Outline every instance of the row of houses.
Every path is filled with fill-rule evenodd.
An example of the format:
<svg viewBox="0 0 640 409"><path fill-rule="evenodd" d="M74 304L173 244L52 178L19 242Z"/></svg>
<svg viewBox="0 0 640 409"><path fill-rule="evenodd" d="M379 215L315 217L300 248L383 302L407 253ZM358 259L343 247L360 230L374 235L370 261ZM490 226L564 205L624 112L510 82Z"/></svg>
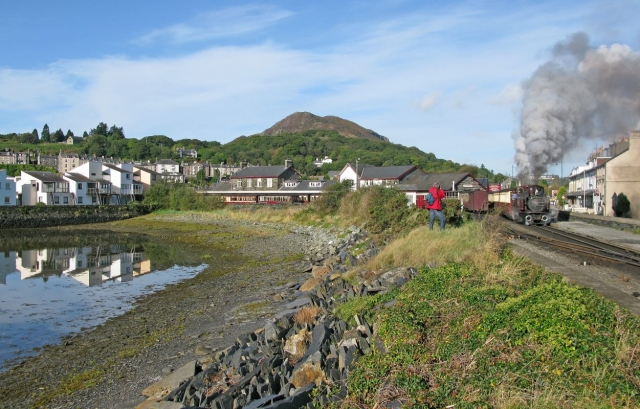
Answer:
<svg viewBox="0 0 640 409"><path fill-rule="evenodd" d="M278 203L283 202L304 203L317 200L328 186L348 180L352 181L353 189L377 185L397 188L406 193L410 204L421 205L424 196L434 183L439 183L450 197L456 197L460 192L487 189L486 185L468 173L428 174L414 165L381 167L359 164L346 164L341 171L330 173L330 179L304 180L292 166L291 161L285 161L284 166L257 166L243 168L227 180L221 181L202 193L222 196L224 203Z"/></svg>
<svg viewBox="0 0 640 409"><path fill-rule="evenodd" d="M247 166L200 193L222 196L224 203L278 203L283 202L304 203L313 201L320 197L329 185L351 179L354 189L374 185L393 186L406 193L410 203L418 205L428 190L434 183L438 183L446 189L448 196L455 196L462 191L486 189L485 184L466 173L434 174L430 175L413 165L382 167L359 164L347 164L340 172L334 172L331 179L304 180L294 168L291 160L286 160L283 166ZM0 195L0 205L34 205L40 203L48 205L65 205L124 204L134 200L140 200L148 189L159 180L181 182L171 177L173 171L167 167L161 174L144 166L124 163L114 164L95 161L90 161L58 175L47 172L24 171L16 178L8 178L5 171L0 170L0 182L5 188Z"/></svg>
<svg viewBox="0 0 640 409"><path fill-rule="evenodd" d="M615 216L613 209L618 194L623 193L629 199L631 206L630 215L640 215L640 129L631 132L629 137L608 146L597 149L588 159L584 165L574 168L569 175L569 182L566 197L572 211L607 216Z"/></svg>

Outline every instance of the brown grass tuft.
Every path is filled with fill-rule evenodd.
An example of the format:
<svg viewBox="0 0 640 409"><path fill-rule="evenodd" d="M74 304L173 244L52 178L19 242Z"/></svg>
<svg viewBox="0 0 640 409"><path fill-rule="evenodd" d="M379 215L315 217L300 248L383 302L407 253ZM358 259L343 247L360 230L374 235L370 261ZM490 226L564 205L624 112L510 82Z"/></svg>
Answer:
<svg viewBox="0 0 640 409"><path fill-rule="evenodd" d="M320 307L314 306L309 306L303 308L294 315L294 321L301 325L311 324L322 310Z"/></svg>

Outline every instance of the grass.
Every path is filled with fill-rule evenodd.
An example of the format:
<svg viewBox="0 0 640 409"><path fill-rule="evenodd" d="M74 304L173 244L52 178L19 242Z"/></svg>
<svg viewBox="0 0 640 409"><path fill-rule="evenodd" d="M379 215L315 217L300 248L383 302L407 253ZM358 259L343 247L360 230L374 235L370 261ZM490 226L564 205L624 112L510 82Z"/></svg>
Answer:
<svg viewBox="0 0 640 409"><path fill-rule="evenodd" d="M490 219L482 223L472 223L440 233L418 228L388 245L367 267L380 270L397 266L422 266L416 278L391 294L353 299L337 308L336 313L344 319L352 319L354 314L362 314L376 327L388 353L376 351L359 359L349 378L347 399L340 405L345 408L380 408L393 399L400 399L407 408L502 408L640 408L640 320L594 292L568 283L556 274L549 273L506 250L498 235L499 223ZM390 299L398 300L392 307L382 308L381 304Z"/></svg>
<svg viewBox="0 0 640 409"><path fill-rule="evenodd" d="M313 323L315 319L322 310L320 307L314 306L308 306L301 309L294 314L294 322L295 322L301 325L304 325Z"/></svg>

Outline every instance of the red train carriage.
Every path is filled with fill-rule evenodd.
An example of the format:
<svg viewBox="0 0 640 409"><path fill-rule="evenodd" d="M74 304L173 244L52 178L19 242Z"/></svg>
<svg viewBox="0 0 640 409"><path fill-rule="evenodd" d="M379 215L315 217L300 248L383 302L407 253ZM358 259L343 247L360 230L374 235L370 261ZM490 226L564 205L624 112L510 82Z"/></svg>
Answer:
<svg viewBox="0 0 640 409"><path fill-rule="evenodd" d="M484 213L493 210L499 210L507 217L513 220L526 225L550 225L552 218L549 199L544 194L544 188L539 185L523 185L515 188L506 189L494 192L480 191L468 192L460 193L460 198L464 209L474 213Z"/></svg>

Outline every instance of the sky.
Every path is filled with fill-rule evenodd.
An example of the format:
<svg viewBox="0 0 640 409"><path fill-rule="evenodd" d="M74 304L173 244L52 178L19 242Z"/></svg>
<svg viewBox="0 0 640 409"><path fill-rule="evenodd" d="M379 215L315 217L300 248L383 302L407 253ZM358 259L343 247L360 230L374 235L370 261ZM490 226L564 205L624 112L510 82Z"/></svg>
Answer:
<svg viewBox="0 0 640 409"><path fill-rule="evenodd" d="M443 1L425 0L331 1L168 1L0 0L0 133L41 131L46 122L51 130L60 129L80 135L102 122L123 128L128 139L163 134L175 140L189 138L226 143L240 136L260 133L290 114L301 112L342 117L387 137L391 142L417 148L455 162L482 166L506 174L514 173L514 130L519 129L524 82L549 59L554 45L577 32L586 32L593 47L623 44L640 51L640 0L579 1L575 0ZM561 172L566 176L573 167L582 164L599 142L591 140L565 155ZM549 167L549 173L561 174L560 164Z"/></svg>

